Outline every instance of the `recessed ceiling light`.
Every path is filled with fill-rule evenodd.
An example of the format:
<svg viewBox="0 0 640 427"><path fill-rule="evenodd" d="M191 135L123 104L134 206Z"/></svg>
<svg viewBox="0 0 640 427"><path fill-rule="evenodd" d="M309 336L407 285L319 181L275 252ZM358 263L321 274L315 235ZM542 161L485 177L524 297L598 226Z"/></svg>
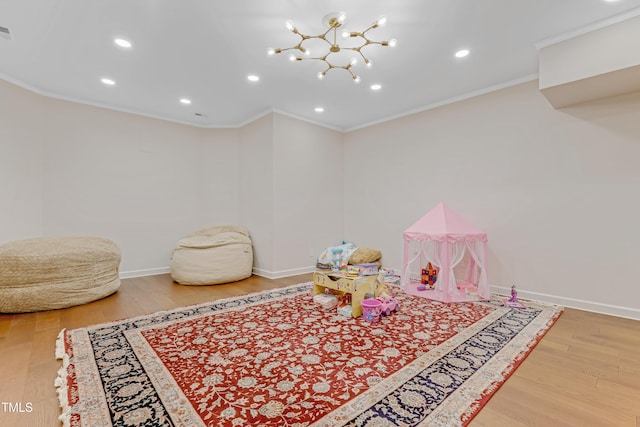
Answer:
<svg viewBox="0 0 640 427"><path fill-rule="evenodd" d="M455 55L457 58L461 58L465 57L469 55L470 51L466 49L461 49L455 53Z"/></svg>
<svg viewBox="0 0 640 427"><path fill-rule="evenodd" d="M115 85L115 81L109 78L101 78L101 82L106 85L111 86Z"/></svg>
<svg viewBox="0 0 640 427"><path fill-rule="evenodd" d="M192 101L189 99L185 98L181 98L180 101L180 103L187 105L191 104Z"/></svg>
<svg viewBox="0 0 640 427"><path fill-rule="evenodd" d="M130 42L127 40L120 38L116 38L115 40L114 38L114 43L119 46L125 48L131 48L132 46L131 42Z"/></svg>
<svg viewBox="0 0 640 427"><path fill-rule="evenodd" d="M377 91L381 89L383 87L379 84L374 84L370 86L370 89L374 91Z"/></svg>
<svg viewBox="0 0 640 427"><path fill-rule="evenodd" d="M252 82L256 82L260 80L259 76L255 75L249 75L248 74L247 79Z"/></svg>
<svg viewBox="0 0 640 427"><path fill-rule="evenodd" d="M314 111L318 113L320 113L324 112L324 108L322 107L315 107Z"/></svg>

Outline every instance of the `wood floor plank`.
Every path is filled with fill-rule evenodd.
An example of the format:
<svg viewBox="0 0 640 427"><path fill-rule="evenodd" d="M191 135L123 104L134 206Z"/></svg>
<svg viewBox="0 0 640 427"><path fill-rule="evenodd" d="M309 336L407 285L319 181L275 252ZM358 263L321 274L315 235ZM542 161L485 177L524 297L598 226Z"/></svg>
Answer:
<svg viewBox="0 0 640 427"><path fill-rule="evenodd" d="M640 427L640 321L631 320L571 309L567 309L520 367L470 423L469 427L522 427L527 426L554 427L595 426ZM138 278L124 279L118 292L104 299L80 306L38 313L0 314L0 402L20 403L23 407L28 402L32 404L33 412L11 413L0 409L0 427L58 427L60 410L53 383L60 365L54 357L56 337L62 328L72 329L100 323L134 317L150 313L294 284L311 280L310 274L273 280L255 276L235 283L211 286L185 286L174 283L168 274Z"/></svg>

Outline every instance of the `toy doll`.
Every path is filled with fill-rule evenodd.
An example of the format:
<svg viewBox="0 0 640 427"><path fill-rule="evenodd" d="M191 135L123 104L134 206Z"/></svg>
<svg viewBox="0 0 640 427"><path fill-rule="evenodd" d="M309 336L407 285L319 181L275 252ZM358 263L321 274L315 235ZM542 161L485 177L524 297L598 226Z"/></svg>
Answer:
<svg viewBox="0 0 640 427"><path fill-rule="evenodd" d="M511 297L507 299L503 300L504 306L507 307L522 309L526 308L526 307L523 303L519 301L517 297L517 293L515 285L513 285L511 289Z"/></svg>

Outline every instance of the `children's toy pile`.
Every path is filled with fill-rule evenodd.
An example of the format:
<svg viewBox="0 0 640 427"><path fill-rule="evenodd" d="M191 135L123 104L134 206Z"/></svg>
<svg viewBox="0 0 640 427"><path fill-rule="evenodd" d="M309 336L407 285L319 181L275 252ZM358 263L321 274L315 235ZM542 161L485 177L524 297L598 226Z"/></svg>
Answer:
<svg viewBox="0 0 640 427"><path fill-rule="evenodd" d="M373 275L377 274L377 270L381 265L380 260L382 256L381 251L362 247L357 247L352 243L343 242L341 245L330 247L322 252L317 261L316 267L319 271L348 272L350 265L359 269L358 274L365 275ZM352 268L352 274L354 273Z"/></svg>

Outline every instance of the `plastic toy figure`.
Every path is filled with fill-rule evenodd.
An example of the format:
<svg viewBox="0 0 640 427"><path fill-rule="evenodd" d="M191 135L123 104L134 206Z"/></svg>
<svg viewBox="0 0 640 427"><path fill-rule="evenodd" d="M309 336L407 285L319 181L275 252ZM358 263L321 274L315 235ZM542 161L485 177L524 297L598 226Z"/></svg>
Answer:
<svg viewBox="0 0 640 427"><path fill-rule="evenodd" d="M522 309L525 309L526 307L523 303L519 301L517 297L517 293L515 285L513 285L511 289L511 297L508 299L503 300L504 306L507 307Z"/></svg>
<svg viewBox="0 0 640 427"><path fill-rule="evenodd" d="M375 299L381 302L381 314L385 316L389 316L392 311L397 313L398 309L398 301L394 297L387 294L382 294Z"/></svg>

